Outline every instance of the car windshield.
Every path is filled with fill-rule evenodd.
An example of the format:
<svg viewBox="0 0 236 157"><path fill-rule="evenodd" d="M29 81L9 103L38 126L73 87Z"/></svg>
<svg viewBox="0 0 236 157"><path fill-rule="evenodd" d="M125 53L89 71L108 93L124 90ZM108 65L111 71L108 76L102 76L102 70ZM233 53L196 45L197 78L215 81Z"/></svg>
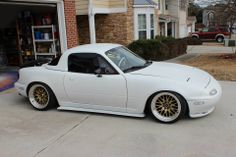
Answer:
<svg viewBox="0 0 236 157"><path fill-rule="evenodd" d="M110 50L105 53L107 57L119 67L122 71L126 73L129 72L137 70L142 69L148 66L153 63L151 61L147 61L142 58L139 56L135 54L125 47L123 46L115 48L114 48Z"/></svg>

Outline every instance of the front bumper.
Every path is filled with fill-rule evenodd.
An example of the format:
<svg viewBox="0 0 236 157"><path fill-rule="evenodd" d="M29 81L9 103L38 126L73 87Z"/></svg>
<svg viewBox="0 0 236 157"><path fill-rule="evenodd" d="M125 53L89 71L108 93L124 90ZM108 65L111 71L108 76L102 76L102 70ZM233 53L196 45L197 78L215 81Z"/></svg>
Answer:
<svg viewBox="0 0 236 157"><path fill-rule="evenodd" d="M27 97L26 87L27 86L21 83L17 82L14 84L14 85L19 94L23 96Z"/></svg>
<svg viewBox="0 0 236 157"><path fill-rule="evenodd" d="M216 89L217 93L215 95L211 96L210 95L203 98L198 98L190 100L187 101L189 106L189 116L192 118L202 117L207 115L214 111L215 108L217 103L218 103L221 98L222 94L222 90L221 87L217 81L213 78L212 78L210 83L206 90L211 91L209 90Z"/></svg>

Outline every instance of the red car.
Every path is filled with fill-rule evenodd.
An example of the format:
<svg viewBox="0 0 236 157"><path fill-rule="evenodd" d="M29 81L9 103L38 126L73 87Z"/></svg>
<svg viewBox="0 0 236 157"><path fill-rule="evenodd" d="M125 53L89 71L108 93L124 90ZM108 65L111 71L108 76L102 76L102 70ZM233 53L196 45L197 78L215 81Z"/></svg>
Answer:
<svg viewBox="0 0 236 157"><path fill-rule="evenodd" d="M216 40L218 42L223 42L225 38L228 38L230 33L225 29L215 28L204 28L203 30L198 32L194 32L191 34L192 38L199 38L205 40L203 39L210 40Z"/></svg>

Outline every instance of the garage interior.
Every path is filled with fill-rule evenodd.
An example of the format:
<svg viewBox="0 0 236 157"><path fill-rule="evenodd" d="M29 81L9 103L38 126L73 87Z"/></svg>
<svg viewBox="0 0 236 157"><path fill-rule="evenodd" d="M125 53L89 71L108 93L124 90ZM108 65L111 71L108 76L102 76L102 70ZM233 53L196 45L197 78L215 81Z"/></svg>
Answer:
<svg viewBox="0 0 236 157"><path fill-rule="evenodd" d="M13 1L9 2L4 1L0 1L0 59L0 67L17 67L38 59L45 59L50 60L55 57L61 53L59 34L58 20L57 11L57 5L55 4L20 2Z"/></svg>

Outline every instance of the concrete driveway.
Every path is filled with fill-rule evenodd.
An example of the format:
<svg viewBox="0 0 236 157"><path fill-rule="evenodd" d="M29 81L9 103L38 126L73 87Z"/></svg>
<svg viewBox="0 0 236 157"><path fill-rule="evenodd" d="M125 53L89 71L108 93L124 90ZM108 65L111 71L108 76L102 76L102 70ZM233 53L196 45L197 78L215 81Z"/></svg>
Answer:
<svg viewBox="0 0 236 157"><path fill-rule="evenodd" d="M99 114L51 110L44 112L37 111L32 108L26 99L19 96L13 91L0 94L0 156L3 157L62 157L223 157L234 157L236 153L235 145L236 147L236 102L235 95L236 83L230 82L221 82L223 89L223 97L216 109L212 114L204 118L192 119L183 119L172 125L167 125L158 123L148 117L143 119Z"/></svg>
<svg viewBox="0 0 236 157"><path fill-rule="evenodd" d="M219 53L221 54L222 53L226 53L230 54L235 53L235 47L227 47L216 45L195 45L197 46L193 45L195 46L188 46L187 50L187 54L207 54L211 53L209 54L215 53L213 54L217 53L215 54Z"/></svg>

